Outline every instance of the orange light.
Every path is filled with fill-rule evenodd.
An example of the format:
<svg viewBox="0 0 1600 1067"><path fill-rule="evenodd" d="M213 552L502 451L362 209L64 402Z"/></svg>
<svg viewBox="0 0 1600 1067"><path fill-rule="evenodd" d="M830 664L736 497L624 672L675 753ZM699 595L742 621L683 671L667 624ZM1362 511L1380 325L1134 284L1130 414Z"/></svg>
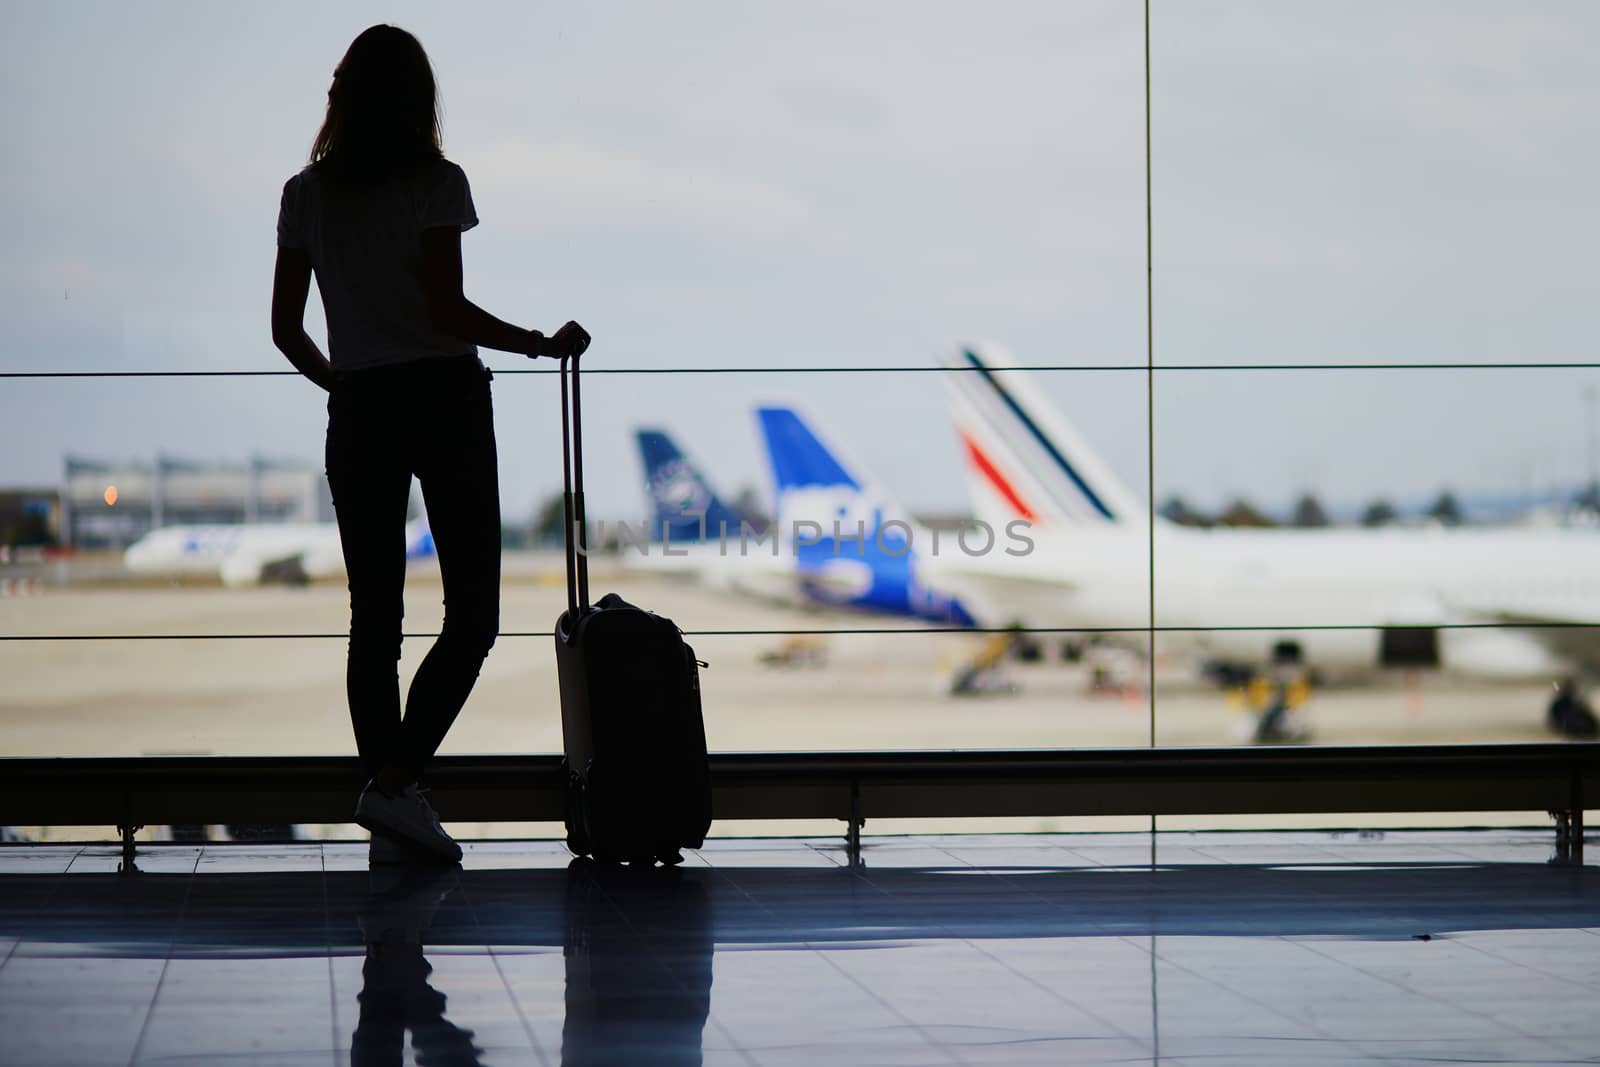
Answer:
<svg viewBox="0 0 1600 1067"><path fill-rule="evenodd" d="M114 484L108 486L105 490L103 495L106 505L114 507L118 499L118 492L117 488Z"/></svg>

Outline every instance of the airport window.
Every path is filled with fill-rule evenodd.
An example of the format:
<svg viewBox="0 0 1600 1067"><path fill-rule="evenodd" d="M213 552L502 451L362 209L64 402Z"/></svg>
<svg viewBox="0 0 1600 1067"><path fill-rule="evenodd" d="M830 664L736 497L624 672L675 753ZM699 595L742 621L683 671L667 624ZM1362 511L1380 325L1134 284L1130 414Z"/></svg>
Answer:
<svg viewBox="0 0 1600 1067"><path fill-rule="evenodd" d="M1600 624L1600 371L1586 298L1600 219L1593 200L1596 27L1484 9L1213 2L1155 7L1110 3L1010 8L873 6L834 21L791 12L550 12L571 51L526 74L527 13L416 12L445 97L445 153L468 173L482 225L462 237L469 293L497 315L552 332L567 317L589 325L584 429L595 584L675 619L703 659L707 739L720 752L1530 742L1595 736L1585 685ZM304 162L337 58L361 19L343 11L305 38L245 11L103 11L94 23L38 6L9 17L7 268L0 279L0 735L6 756L353 753L344 687L348 604L324 461L325 399L274 351L268 327L274 218L284 180ZM560 752L561 726L549 629L563 605L558 390L551 363L485 352L493 373L504 547L499 639L443 753ZM419 493L412 501L401 679L408 680L442 623L438 568ZM321 343L322 309L313 286L306 328Z"/></svg>

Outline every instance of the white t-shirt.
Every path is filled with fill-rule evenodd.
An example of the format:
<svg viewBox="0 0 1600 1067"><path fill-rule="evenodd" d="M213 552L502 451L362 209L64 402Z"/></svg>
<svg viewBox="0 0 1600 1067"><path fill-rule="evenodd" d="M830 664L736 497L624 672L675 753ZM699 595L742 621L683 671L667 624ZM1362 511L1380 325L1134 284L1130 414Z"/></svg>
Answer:
<svg viewBox="0 0 1600 1067"><path fill-rule="evenodd" d="M410 174L370 189L339 189L310 167L285 182L277 226L278 247L305 249L312 264L326 314L330 362L336 370L347 371L441 356L477 355L476 345L437 330L433 325L424 286L421 232L433 227L459 227L463 232L478 223L467 178L459 166L441 158Z"/></svg>

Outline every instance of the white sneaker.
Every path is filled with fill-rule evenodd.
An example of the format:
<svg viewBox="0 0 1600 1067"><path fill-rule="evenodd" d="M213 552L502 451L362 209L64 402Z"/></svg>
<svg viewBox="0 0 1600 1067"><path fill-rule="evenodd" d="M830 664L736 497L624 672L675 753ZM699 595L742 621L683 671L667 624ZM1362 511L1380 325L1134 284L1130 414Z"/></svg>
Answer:
<svg viewBox="0 0 1600 1067"><path fill-rule="evenodd" d="M392 797L370 784L359 797L355 814L355 822L376 834L384 834L401 839L402 845L410 845L444 862L458 862L462 856L462 851L443 829L434 811L413 783Z"/></svg>

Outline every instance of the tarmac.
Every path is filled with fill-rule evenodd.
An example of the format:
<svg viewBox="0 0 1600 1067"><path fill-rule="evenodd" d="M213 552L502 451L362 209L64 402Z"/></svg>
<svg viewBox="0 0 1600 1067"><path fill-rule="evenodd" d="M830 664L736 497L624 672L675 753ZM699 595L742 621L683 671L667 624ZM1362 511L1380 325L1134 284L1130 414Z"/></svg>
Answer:
<svg viewBox="0 0 1600 1067"><path fill-rule="evenodd" d="M1056 638L1045 638L1040 662L1006 662L987 693L952 696L949 683L984 647L982 635L932 632L912 621L845 612L784 607L721 594L664 576L629 572L597 559L594 592L611 591L676 620L708 667L701 675L708 745L718 751L1203 746L1239 744L1253 722L1239 697L1200 679L1195 664L1158 659L1153 700L1146 662L1125 654L1108 659L1110 684L1097 684L1091 663L1063 661ZM45 582L34 595L0 598L0 735L9 756L352 754L343 685L347 597L341 582L231 589L205 582L125 582L101 564L87 582ZM1487 685L1421 673L1389 676L1361 685L1317 688L1299 714L1316 744L1490 743L1551 740L1542 722L1548 691L1543 684ZM500 636L472 696L441 751L454 754L559 752L561 739L551 628L566 601L558 555L508 555ZM406 632L417 636L436 632L441 614L438 573L423 564L408 577ZM399 673L403 684L430 644L426 635L406 639ZM1127 821L1064 825L1034 820L1014 829L1133 828ZM791 636L785 632L839 629L895 631ZM1256 817L1248 825L1285 825Z"/></svg>

